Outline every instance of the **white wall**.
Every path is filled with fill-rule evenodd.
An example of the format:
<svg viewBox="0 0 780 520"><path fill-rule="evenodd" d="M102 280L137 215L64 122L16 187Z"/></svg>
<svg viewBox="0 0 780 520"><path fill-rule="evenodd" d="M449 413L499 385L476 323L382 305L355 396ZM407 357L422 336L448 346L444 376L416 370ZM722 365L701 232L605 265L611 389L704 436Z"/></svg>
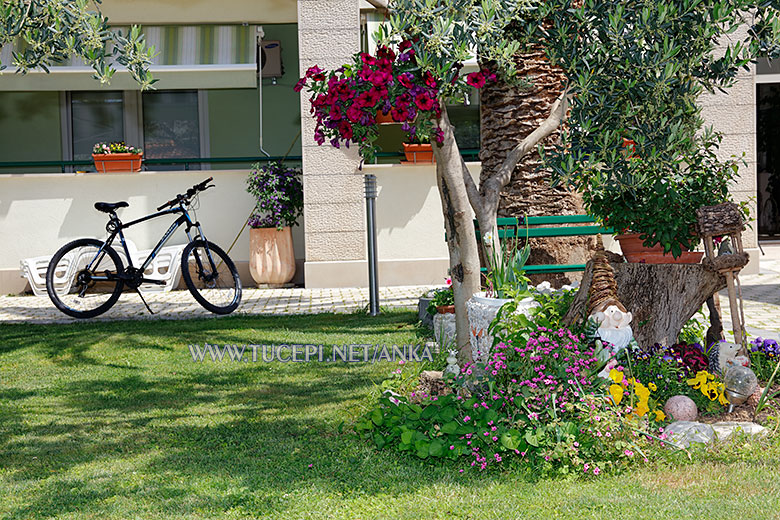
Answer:
<svg viewBox="0 0 780 520"><path fill-rule="evenodd" d="M0 175L0 294L22 291L24 283L19 286L19 261L24 258L53 254L63 244L80 237L105 237L107 215L94 209L95 201L115 202L128 201L130 206L117 212L124 222L155 212L156 207L212 175L216 186L200 195L200 209L195 212L208 239L227 249L233 241L253 207L253 200L245 190L247 171L197 171L97 174L44 174ZM126 231L126 236L135 242L139 249L151 249L175 219L170 215L134 226ZM245 283L250 283L246 277L249 246L248 230L245 229L230 254L240 269ZM298 226L293 228L296 257L303 258L303 230ZM186 243L186 235L179 229L168 244Z"/></svg>
<svg viewBox="0 0 780 520"><path fill-rule="evenodd" d="M0 175L0 294L21 292L27 284L20 278L19 261L24 258L50 255L67 242L82 237L105 237L106 215L95 210L94 203L98 201L113 202L126 200L131 206L117 212L124 223L155 211L156 207L208 177L213 175L216 186L201 195L200 208L196 213L209 239L226 249L230 246L253 207L253 199L245 192L246 170L232 171L195 171L98 174L34 174ZM444 235L444 224L434 165L367 165L362 172L376 174L379 191L377 203L378 248L381 285L441 284L447 272L448 256ZM307 287L365 286L367 282L367 260L338 260L318 263L318 268L308 272ZM140 224L126 231L126 235L141 249L151 249L174 219L170 216ZM248 231L244 230L230 255L239 267L246 286L251 285L247 266L249 251ZM298 267L297 282L303 278L304 232L301 226L295 226L293 232ZM169 244L184 243L187 237L179 230ZM365 222L364 200L355 219ZM479 163L469 164L473 174L479 172ZM337 215L323 214L324 220L335 220ZM365 231L358 239L365 245ZM322 233L325 240L332 233ZM357 176L362 187L362 174Z"/></svg>

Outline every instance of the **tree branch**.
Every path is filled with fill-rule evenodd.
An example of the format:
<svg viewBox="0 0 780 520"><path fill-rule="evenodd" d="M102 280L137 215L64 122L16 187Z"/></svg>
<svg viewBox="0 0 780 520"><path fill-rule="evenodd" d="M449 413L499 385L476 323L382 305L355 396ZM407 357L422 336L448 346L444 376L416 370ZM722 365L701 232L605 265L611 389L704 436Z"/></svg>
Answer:
<svg viewBox="0 0 780 520"><path fill-rule="evenodd" d="M461 157L461 167L465 185L467 194L471 206L474 210L478 214L482 204L482 197L479 192L479 190L462 156Z"/></svg>

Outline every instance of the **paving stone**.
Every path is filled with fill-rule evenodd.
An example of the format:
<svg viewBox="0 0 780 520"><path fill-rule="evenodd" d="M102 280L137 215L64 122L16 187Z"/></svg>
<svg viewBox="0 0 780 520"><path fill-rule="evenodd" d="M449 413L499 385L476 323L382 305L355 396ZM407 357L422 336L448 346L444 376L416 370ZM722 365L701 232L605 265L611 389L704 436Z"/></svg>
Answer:
<svg viewBox="0 0 780 520"><path fill-rule="evenodd" d="M724 441L731 437L734 433L739 432L749 435L764 435L768 432L766 428L758 424L751 422L740 422L726 421L724 422L719 422L711 425L718 441Z"/></svg>

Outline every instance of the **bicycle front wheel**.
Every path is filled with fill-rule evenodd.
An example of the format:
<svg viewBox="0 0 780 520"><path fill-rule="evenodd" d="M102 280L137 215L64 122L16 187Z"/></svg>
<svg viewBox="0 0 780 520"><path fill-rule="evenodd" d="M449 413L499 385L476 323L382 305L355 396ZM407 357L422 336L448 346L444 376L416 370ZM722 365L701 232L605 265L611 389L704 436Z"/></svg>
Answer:
<svg viewBox="0 0 780 520"><path fill-rule="evenodd" d="M124 285L120 275L124 271L121 259L114 249L95 239L79 239L67 244L55 253L49 264L46 275L46 286L49 297L59 311L76 318L90 318L102 314L114 305L120 296Z"/></svg>
<svg viewBox="0 0 780 520"><path fill-rule="evenodd" d="M233 262L221 248L209 241L195 240L187 245L182 254L181 272L186 285L193 296L205 309L217 314L229 314L237 308L241 300L242 288L238 272Z"/></svg>

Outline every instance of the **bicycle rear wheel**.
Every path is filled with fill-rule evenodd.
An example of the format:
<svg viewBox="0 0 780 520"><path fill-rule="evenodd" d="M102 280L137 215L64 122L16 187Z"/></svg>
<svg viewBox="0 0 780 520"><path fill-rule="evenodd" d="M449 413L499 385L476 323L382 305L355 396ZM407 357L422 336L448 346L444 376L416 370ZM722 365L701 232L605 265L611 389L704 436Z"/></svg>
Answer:
<svg viewBox="0 0 780 520"><path fill-rule="evenodd" d="M187 245L182 254L181 272L186 285L193 296L205 309L217 314L228 314L234 311L240 303L242 291L241 282L236 268L233 262L221 248L209 241L195 240Z"/></svg>
<svg viewBox="0 0 780 520"><path fill-rule="evenodd" d="M123 271L123 265L120 256L110 247L104 246L104 242L94 239L80 239L69 243L58 250L52 258L47 269L46 278L47 293L57 309L70 316L83 319L98 316L112 307L118 299L123 289L123 281L118 277Z"/></svg>

